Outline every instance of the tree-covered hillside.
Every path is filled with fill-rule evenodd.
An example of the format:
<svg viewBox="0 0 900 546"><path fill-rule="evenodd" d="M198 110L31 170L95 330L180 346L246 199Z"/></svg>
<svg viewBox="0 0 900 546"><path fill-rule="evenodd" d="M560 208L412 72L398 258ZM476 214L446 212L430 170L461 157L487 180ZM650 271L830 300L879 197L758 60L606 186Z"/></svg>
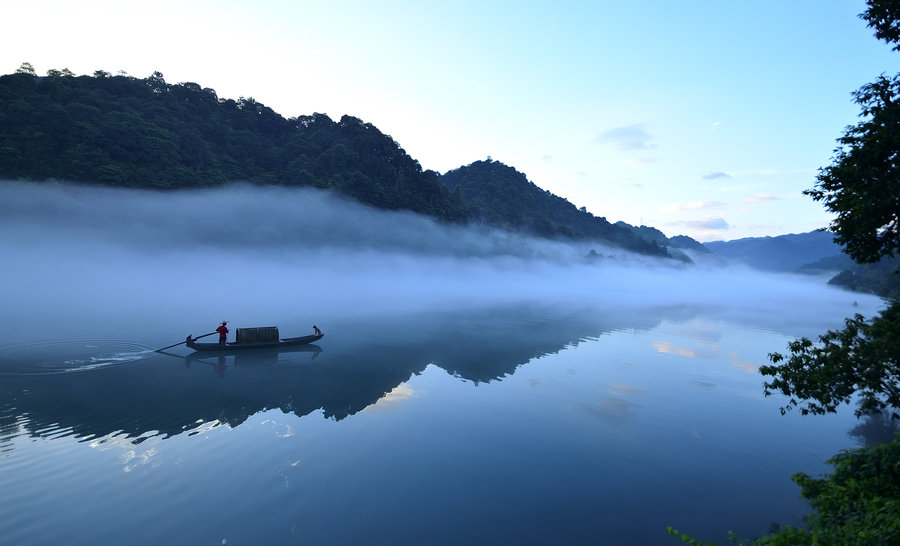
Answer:
<svg viewBox="0 0 900 546"><path fill-rule="evenodd" d="M444 175L424 169L389 136L355 117L344 116L337 123L322 113L287 119L252 98L226 99L195 83L168 84L160 72L144 79L98 71L91 76L77 76L66 70L50 70L44 78L37 75L32 66L25 62L16 74L0 76L0 179L42 181L51 179L119 187L170 190L213 187L236 181L270 185L303 186L334 190L371 206L392 210L409 210L449 222L477 222L557 239L594 239L641 253L669 257L664 244L644 237L628 224L613 225L532 184L518 171L495 161L477 162Z"/></svg>
<svg viewBox="0 0 900 546"><path fill-rule="evenodd" d="M25 71L0 77L0 177L27 180L56 179L133 188L170 189L209 187L235 181L270 184L332 188L368 204L387 209L406 209L451 221L463 221L468 216L464 206L450 197L435 171L425 171L395 141L370 124L346 115L337 123L322 113L287 119L251 98L220 99L214 90L193 83L167 84L159 72L144 80L97 71L93 76L77 76L53 70L46 78Z"/></svg>
<svg viewBox="0 0 900 546"><path fill-rule="evenodd" d="M625 225L613 225L604 218L596 217L584 209L578 209L567 200L540 188L528 180L524 174L509 166L490 160L484 160L450 171L441 176L443 183L469 207L476 221L551 238L586 239L600 239L647 254L669 256L663 246L640 236Z"/></svg>
<svg viewBox="0 0 900 546"><path fill-rule="evenodd" d="M840 286L855 291L871 293L894 300L900 300L900 256L884 258L875 263L867 264L855 264L843 270L829 281L829 284Z"/></svg>

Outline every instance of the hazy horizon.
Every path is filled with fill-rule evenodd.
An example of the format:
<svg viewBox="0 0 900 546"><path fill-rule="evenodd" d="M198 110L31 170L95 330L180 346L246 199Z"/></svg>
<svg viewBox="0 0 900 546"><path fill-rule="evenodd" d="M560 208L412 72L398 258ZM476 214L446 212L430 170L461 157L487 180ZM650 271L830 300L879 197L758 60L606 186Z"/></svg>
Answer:
<svg viewBox="0 0 900 546"><path fill-rule="evenodd" d="M140 323L167 324L180 333L223 320L238 320L245 325L325 322L348 317L378 317L397 313L448 310L530 302L562 306L591 307L605 310L692 306L717 309L720 314L758 315L760 323L777 322L781 313L808 314L809 336L834 324L835 308L847 310L841 316L871 311L881 305L877 298L825 286L821 280L786 275L768 274L740 267L687 266L675 260L656 259L590 243L568 243L538 239L487 228L444 225L414 213L377 210L320 190L234 185L216 189L165 193L49 183L6 182L0 210L0 249L10 264L0 276L2 295L8 311L3 333L19 338L85 334L101 325L124 332L141 331ZM592 249L607 257L593 262L585 258Z"/></svg>

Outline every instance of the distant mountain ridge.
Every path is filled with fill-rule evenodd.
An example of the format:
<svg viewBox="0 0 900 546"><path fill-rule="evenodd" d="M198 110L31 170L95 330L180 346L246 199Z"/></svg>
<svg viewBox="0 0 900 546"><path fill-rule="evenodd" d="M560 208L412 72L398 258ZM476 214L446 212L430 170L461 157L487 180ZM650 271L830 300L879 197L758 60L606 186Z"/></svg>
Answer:
<svg viewBox="0 0 900 546"><path fill-rule="evenodd" d="M382 210L408 210L451 223L476 222L554 239L593 240L647 255L687 258L674 249L700 245L687 237L669 240L654 228L612 224L529 182L521 172L495 161L479 161L443 174L423 169L396 141L370 124L348 115L335 122L322 113L287 119L252 98L220 99L214 90L192 83L168 84L158 72L144 79L98 71L92 76L76 76L66 71L52 71L44 78L22 69L15 74L0 76L0 178L30 181L60 180L116 187L168 190L215 187L231 182L329 189Z"/></svg>
<svg viewBox="0 0 900 546"><path fill-rule="evenodd" d="M741 264L765 271L807 274L831 274L829 284L842 287L853 291L871 293L887 298L900 298L900 274L894 272L900 270L900 256L887 257L874 264L857 264L835 243L831 232L813 231L807 233L783 235L775 237L746 238L735 240L703 243L715 256L730 264Z"/></svg>
<svg viewBox="0 0 900 546"><path fill-rule="evenodd" d="M833 242L833 233L822 231L813 231L807 233L782 235L774 237L761 237L745 238L729 241L719 241L703 243L703 245L715 255L730 262L743 264L757 269L771 271L792 272L805 265L842 255L841 247Z"/></svg>

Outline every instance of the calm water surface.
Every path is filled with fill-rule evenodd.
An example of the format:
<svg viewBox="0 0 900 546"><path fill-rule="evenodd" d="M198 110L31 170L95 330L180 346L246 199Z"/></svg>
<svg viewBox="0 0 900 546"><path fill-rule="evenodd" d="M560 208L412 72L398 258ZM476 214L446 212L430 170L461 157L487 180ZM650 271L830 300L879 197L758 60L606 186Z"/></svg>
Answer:
<svg viewBox="0 0 900 546"><path fill-rule="evenodd" d="M340 544L674 544L665 531L669 525L703 539L724 542L730 529L747 538L764 534L774 522L796 524L808 509L789 477L798 470L813 474L827 471L826 458L864 441L851 410L824 417L780 416L778 398L764 399L757 367L797 335L815 335L804 325L736 317L713 309L680 307L639 310L560 310L524 305L392 317L388 320L332 321L320 343L294 351L199 357L180 346L160 355L150 350L180 340L188 332L148 331L141 340L79 339L0 345L0 542L7 544Z"/></svg>

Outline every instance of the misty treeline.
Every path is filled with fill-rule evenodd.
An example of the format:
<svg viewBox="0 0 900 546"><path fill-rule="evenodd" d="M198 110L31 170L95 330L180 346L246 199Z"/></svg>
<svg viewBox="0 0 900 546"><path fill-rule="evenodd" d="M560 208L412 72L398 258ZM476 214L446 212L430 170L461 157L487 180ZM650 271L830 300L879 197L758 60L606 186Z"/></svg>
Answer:
<svg viewBox="0 0 900 546"><path fill-rule="evenodd" d="M840 286L853 291L871 293L886 298L895 300L900 299L900 276L897 272L900 268L900 256L882 258L876 263L853 263L843 269L830 280L829 284Z"/></svg>
<svg viewBox="0 0 900 546"><path fill-rule="evenodd" d="M514 169L496 161L479 161L443 175L423 168L397 142L371 124L346 114L337 122L320 113L286 118L252 98L226 99L195 83L168 84L159 71L144 79L97 70L92 76L77 76L67 70L50 70L42 78L25 62L15 74L0 76L0 178L29 181L61 180L118 187L166 190L214 187L237 181L255 184L328 189L384 210L408 210L451 223L479 223L554 239L598 240L644 254L670 257L667 246L700 246L684 237L669 242L657 229L650 239L627 224L613 224L535 186Z"/></svg>

